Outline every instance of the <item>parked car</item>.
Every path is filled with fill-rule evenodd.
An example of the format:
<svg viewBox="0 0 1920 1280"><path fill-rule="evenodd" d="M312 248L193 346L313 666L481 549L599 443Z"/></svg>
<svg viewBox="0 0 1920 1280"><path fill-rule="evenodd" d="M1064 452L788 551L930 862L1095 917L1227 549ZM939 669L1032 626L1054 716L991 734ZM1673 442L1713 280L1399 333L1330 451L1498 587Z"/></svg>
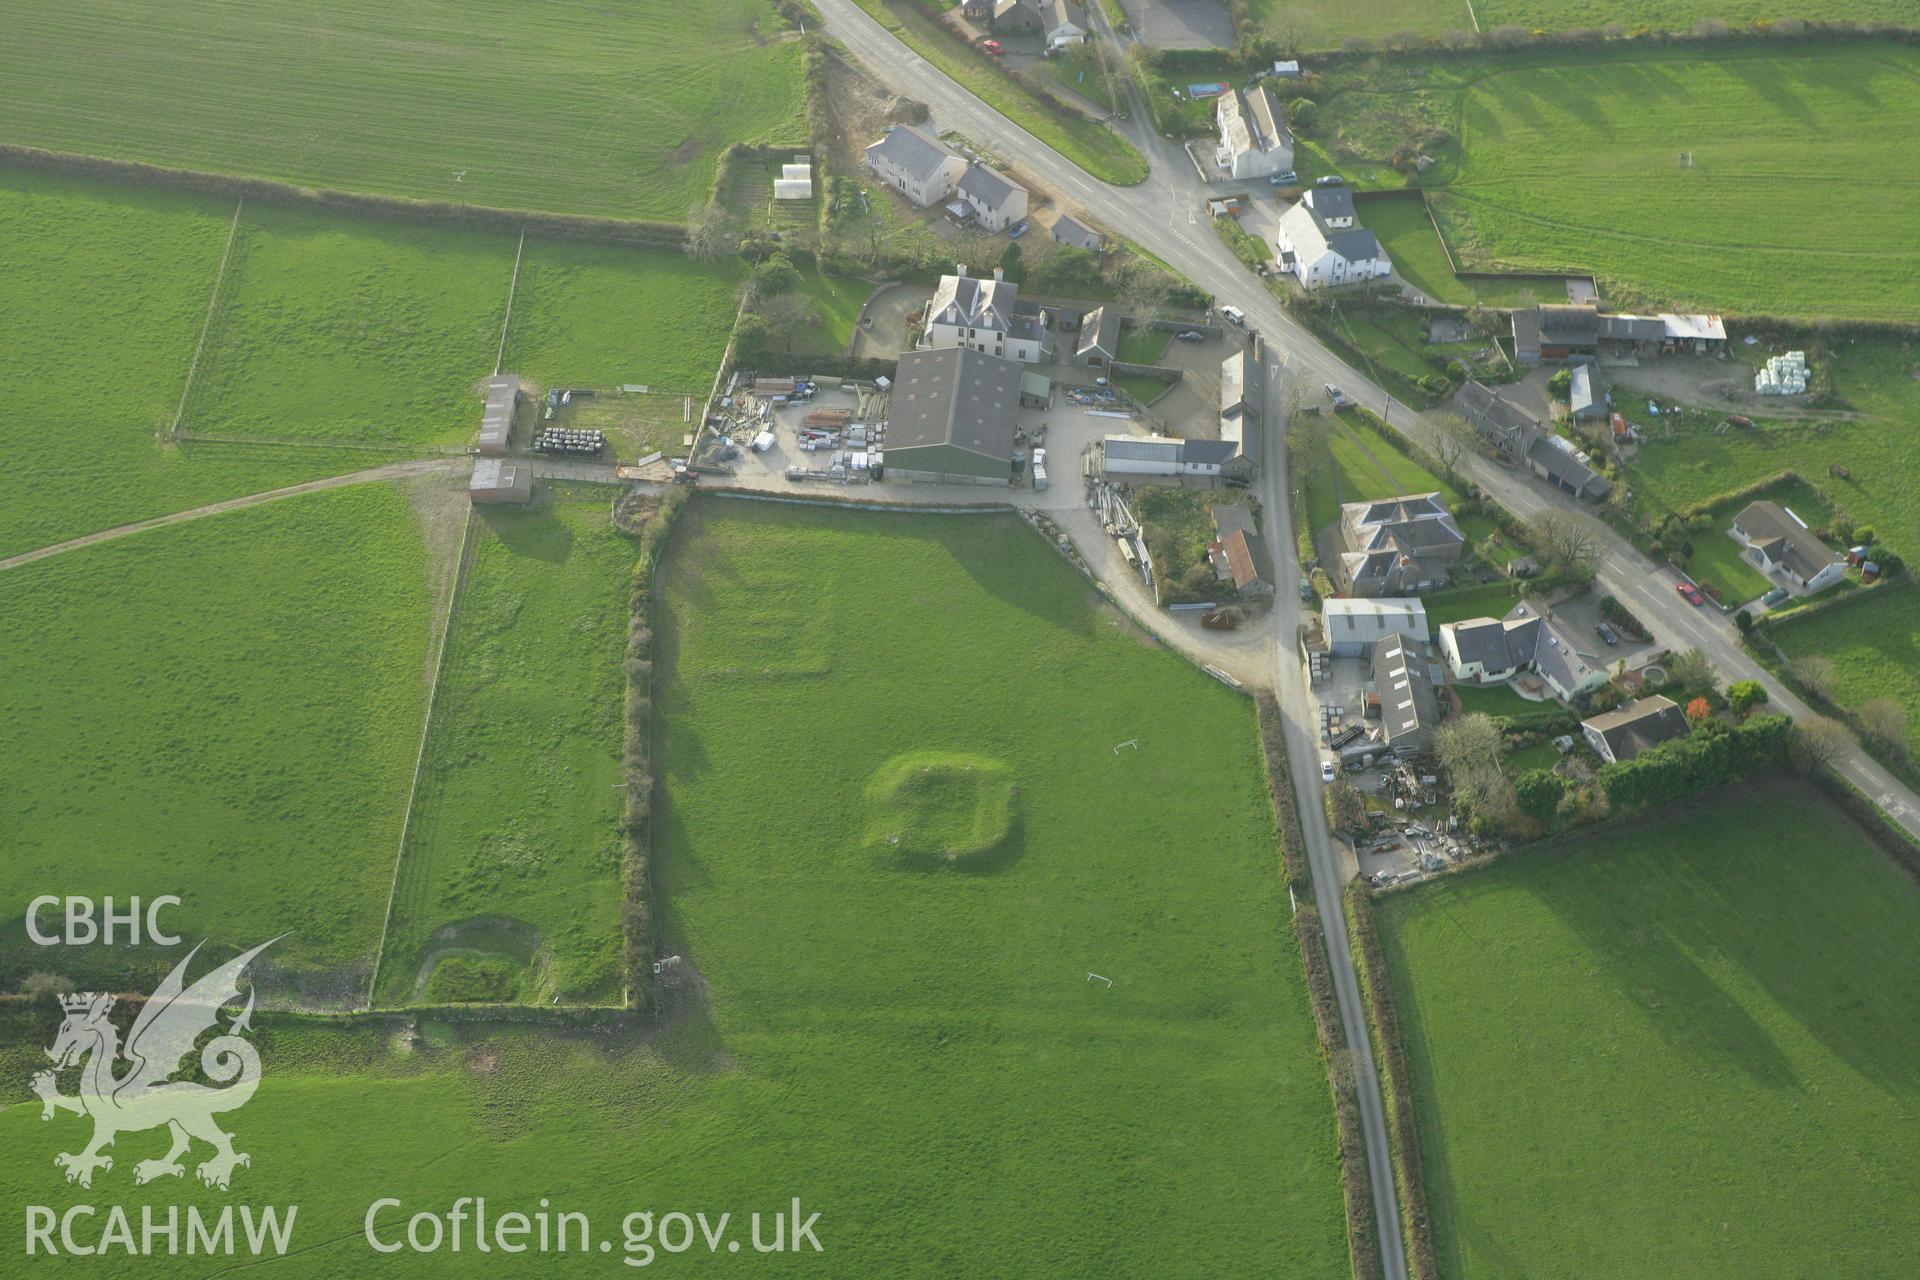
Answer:
<svg viewBox="0 0 1920 1280"><path fill-rule="evenodd" d="M1299 591L1300 599L1304 602L1312 602L1315 594L1311 581L1303 577L1300 584Z"/></svg>
<svg viewBox="0 0 1920 1280"><path fill-rule="evenodd" d="M1231 323L1244 328L1246 321L1245 313L1239 308L1231 305L1226 305L1219 308L1220 314Z"/></svg>
<svg viewBox="0 0 1920 1280"><path fill-rule="evenodd" d="M1676 584L1676 590L1689 604L1698 606L1704 603L1705 595L1692 583L1684 581Z"/></svg>
<svg viewBox="0 0 1920 1280"><path fill-rule="evenodd" d="M1192 343L1199 343L1205 341L1206 334L1196 331L1182 331L1175 335L1177 340Z"/></svg>
<svg viewBox="0 0 1920 1280"><path fill-rule="evenodd" d="M1762 603L1770 607L1777 605L1786 599L1789 594L1785 588L1777 586L1765 593L1761 599Z"/></svg>
<svg viewBox="0 0 1920 1280"><path fill-rule="evenodd" d="M1347 408L1354 403L1343 390L1331 383L1326 383L1325 389L1335 409Z"/></svg>
<svg viewBox="0 0 1920 1280"><path fill-rule="evenodd" d="M991 55L998 56L1004 54L1004 46L997 39L988 39L982 42L983 49Z"/></svg>
<svg viewBox="0 0 1920 1280"><path fill-rule="evenodd" d="M1296 184L1299 180L1295 170L1289 169L1270 177L1270 183L1274 186L1283 186Z"/></svg>
<svg viewBox="0 0 1920 1280"><path fill-rule="evenodd" d="M1336 776L1336 770L1334 762L1330 759L1321 761L1321 775L1323 782L1330 783L1334 781Z"/></svg>
<svg viewBox="0 0 1920 1280"><path fill-rule="evenodd" d="M1618 635L1606 622L1596 624L1596 632L1605 644L1611 647L1618 644Z"/></svg>
<svg viewBox="0 0 1920 1280"><path fill-rule="evenodd" d="M1022 220L1010 228L1007 233L1009 238L1017 240L1030 229L1030 222L1027 218Z"/></svg>

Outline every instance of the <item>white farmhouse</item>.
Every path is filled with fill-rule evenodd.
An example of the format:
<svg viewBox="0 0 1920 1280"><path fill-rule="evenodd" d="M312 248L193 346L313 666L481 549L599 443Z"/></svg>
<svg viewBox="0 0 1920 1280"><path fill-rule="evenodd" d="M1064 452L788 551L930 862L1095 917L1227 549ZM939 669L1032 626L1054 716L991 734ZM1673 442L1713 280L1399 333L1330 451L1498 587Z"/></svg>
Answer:
<svg viewBox="0 0 1920 1280"><path fill-rule="evenodd" d="M883 182L906 195L916 206L927 207L945 200L953 191L968 167L965 159L930 134L912 125L895 124L887 135L865 149L866 162Z"/></svg>
<svg viewBox="0 0 1920 1280"><path fill-rule="evenodd" d="M942 276L928 307L924 336L919 345L924 349L964 348L1027 363L1052 362L1053 352L1046 311L1036 304L1019 299L1017 283L1005 280L997 267L991 280L973 277L962 264L953 274Z"/></svg>
<svg viewBox="0 0 1920 1280"><path fill-rule="evenodd" d="M985 165L974 163L968 167L955 188L958 200L964 204L978 226L990 232L1002 232L1027 217L1028 193L1025 188Z"/></svg>
<svg viewBox="0 0 1920 1280"><path fill-rule="evenodd" d="M1279 105L1264 84L1244 92L1230 91L1217 99L1216 118L1220 139L1215 158L1220 168L1235 179L1266 178L1294 168L1294 142Z"/></svg>
<svg viewBox="0 0 1920 1280"><path fill-rule="evenodd" d="M1276 239L1282 269L1296 276L1305 288L1316 289L1383 278L1392 272L1392 264L1373 233L1356 223L1352 190L1338 177L1323 178L1282 216Z"/></svg>

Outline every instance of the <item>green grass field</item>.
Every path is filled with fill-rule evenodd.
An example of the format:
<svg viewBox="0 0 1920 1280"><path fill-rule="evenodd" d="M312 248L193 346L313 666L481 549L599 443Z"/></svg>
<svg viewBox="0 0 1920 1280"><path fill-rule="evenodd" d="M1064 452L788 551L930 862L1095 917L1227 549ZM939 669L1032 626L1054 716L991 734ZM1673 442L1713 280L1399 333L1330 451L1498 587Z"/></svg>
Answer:
<svg viewBox="0 0 1920 1280"><path fill-rule="evenodd" d="M666 795L655 857L665 949L684 952L706 980L717 1030L745 1083L780 1082L787 1121L756 1139L773 1162L804 1150L847 1213L891 1232L891 1246L842 1259L843 1268L870 1274L891 1257L942 1256L934 1203L968 1202L980 1235L966 1250L1049 1273L1283 1270L1292 1276L1347 1273L1328 1104L1286 912L1248 707L1092 604L1088 587L1016 520L814 512L710 501L690 509L663 566L659 753ZM908 824L872 797L870 783L896 796L900 761L931 752L989 767L947 773L938 804ZM922 856L931 832L979 829L950 815L963 799L979 814L1011 805L999 842L961 857ZM1138 736L1141 750L1114 754L1112 742ZM1085 979L1090 968L1115 979L1111 990Z"/></svg>
<svg viewBox="0 0 1920 1280"><path fill-rule="evenodd" d="M480 235L258 205L244 213L184 423L191 432L381 444L459 443L477 432L483 383L493 371L513 268L515 239L503 234Z"/></svg>
<svg viewBox="0 0 1920 1280"><path fill-rule="evenodd" d="M1907 584L1874 589L1874 598L1843 608L1785 621L1771 629L1772 638L1789 657L1820 655L1832 660L1835 701L1853 708L1873 699L1891 698L1906 708L1909 748L1920 752L1920 588Z"/></svg>
<svg viewBox="0 0 1920 1280"><path fill-rule="evenodd" d="M635 557L632 541L610 525L605 490L586 489L530 510L476 510L472 564L456 610L398 884L377 996L381 1003L404 1004L424 994L426 957L449 945L483 953L503 946L515 960L534 959L520 992L531 1003L618 1003L618 810L625 680L620 664L627 628L626 588ZM464 925L477 937L443 938L437 930ZM530 929L538 946L524 944Z"/></svg>
<svg viewBox="0 0 1920 1280"><path fill-rule="evenodd" d="M525 248L504 367L542 386L573 385L607 388L636 383L676 393L704 396L712 386L738 308L733 294L743 274L738 259L708 265L673 252L530 239Z"/></svg>
<svg viewBox="0 0 1920 1280"><path fill-rule="evenodd" d="M766 0L716 0L699 6L659 5L614 9L580 0L562 0L533 9L505 0L296 1L264 7L231 0L187 0L158 11L132 0L77 0L14 14L0 64L9 92L0 104L0 139L52 149L433 201L679 221L707 195L718 153L730 142L796 142L805 138L798 54Z"/></svg>
<svg viewBox="0 0 1920 1280"><path fill-rule="evenodd" d="M1565 301L1564 283L1553 278L1517 277L1506 280L1462 279L1455 276L1435 227L1417 198L1396 198L1368 201L1361 205L1358 213L1364 226L1375 233L1400 278L1429 299L1453 305L1479 304L1496 308Z"/></svg>
<svg viewBox="0 0 1920 1280"><path fill-rule="evenodd" d="M1612 294L1713 311L1795 316L1833 315L1910 322L1920 318L1920 251L1904 232L1905 178L1887 150L1920 127L1920 54L1900 46L1828 46L1797 53L1762 48L1713 53L1582 55L1556 65L1535 54L1503 63L1459 63L1458 115L1444 122L1460 141L1459 160L1439 209L1458 261L1517 270L1592 269ZM1838 209L1821 193L1843 183L1855 196Z"/></svg>
<svg viewBox="0 0 1920 1280"><path fill-rule="evenodd" d="M432 555L406 491L391 484L358 486L294 498L74 551L6 572L0 614L0 717L8 726L7 749L0 753L0 791L9 796L8 856L0 862L8 991L30 969L92 965L144 972L151 954L134 965L104 948L77 949L54 956L23 943L22 908L37 893L182 896L173 920L188 939L241 947L293 930L272 956L298 980L312 973L317 994L357 1001L378 937L423 713L435 591L429 567L452 556L437 534Z"/></svg>
<svg viewBox="0 0 1920 1280"><path fill-rule="evenodd" d="M379 457L339 451L162 447L155 438L171 424L203 320L232 212L232 205L171 193L19 171L0 172L0 361L12 379L14 410L0 417L0 441L12 475L7 499L0 503L0 557L213 501L373 465Z"/></svg>
<svg viewBox="0 0 1920 1280"><path fill-rule="evenodd" d="M1742 546L1730 538L1731 521L1754 500L1771 500L1784 506L1816 530L1822 529L1833 516L1832 506L1822 494L1804 481L1787 480L1769 487L1761 493L1717 505L1713 512L1713 528L1686 535L1694 550L1687 569L1695 578L1718 585L1726 604L1744 604L1766 593L1774 584L1745 557Z"/></svg>
<svg viewBox="0 0 1920 1280"><path fill-rule="evenodd" d="M1908 1244L1920 1230L1920 1154L1906 1124L1920 1090L1920 1012L1906 996L1920 981L1920 892L1829 803L1803 785L1782 779L1701 799L1642 824L1386 897L1376 908L1405 1032L1441 1273L1470 1279L1547 1275L1634 1277L1844 1274L1864 1280L1908 1274Z"/></svg>
<svg viewBox="0 0 1920 1280"><path fill-rule="evenodd" d="M1344 503L1439 491L1449 504L1457 502L1459 494L1384 438L1367 411L1355 409L1331 415L1332 428L1327 441L1331 464L1307 491L1308 514L1312 529L1319 531L1339 520L1339 507Z"/></svg>
<svg viewBox="0 0 1920 1280"><path fill-rule="evenodd" d="M802 270L802 289L816 305L820 323L813 327L799 349L824 354L845 354L851 343L861 309L874 289L870 282L858 279L815 274Z"/></svg>

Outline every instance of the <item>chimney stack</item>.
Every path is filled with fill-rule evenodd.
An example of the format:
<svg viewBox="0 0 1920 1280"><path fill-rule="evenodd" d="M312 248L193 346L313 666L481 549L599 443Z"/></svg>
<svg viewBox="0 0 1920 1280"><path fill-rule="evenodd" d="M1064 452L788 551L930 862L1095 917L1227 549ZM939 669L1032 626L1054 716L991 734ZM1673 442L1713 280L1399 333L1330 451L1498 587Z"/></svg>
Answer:
<svg viewBox="0 0 1920 1280"><path fill-rule="evenodd" d="M955 273L958 278L966 278L968 275L968 269L966 265L962 263L956 264Z"/></svg>
<svg viewBox="0 0 1920 1280"><path fill-rule="evenodd" d="M1004 269L998 266L993 269L993 276L996 281L1001 281L1004 276Z"/></svg>

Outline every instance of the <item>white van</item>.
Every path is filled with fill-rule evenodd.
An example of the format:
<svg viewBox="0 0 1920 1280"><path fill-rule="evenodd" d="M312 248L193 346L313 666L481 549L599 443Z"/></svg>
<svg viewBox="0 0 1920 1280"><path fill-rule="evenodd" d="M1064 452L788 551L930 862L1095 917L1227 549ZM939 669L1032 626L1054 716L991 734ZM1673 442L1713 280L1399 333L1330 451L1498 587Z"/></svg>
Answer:
<svg viewBox="0 0 1920 1280"><path fill-rule="evenodd" d="M1245 327L1246 319L1245 314L1240 308L1229 305L1219 307L1220 314L1230 322L1239 327Z"/></svg>

